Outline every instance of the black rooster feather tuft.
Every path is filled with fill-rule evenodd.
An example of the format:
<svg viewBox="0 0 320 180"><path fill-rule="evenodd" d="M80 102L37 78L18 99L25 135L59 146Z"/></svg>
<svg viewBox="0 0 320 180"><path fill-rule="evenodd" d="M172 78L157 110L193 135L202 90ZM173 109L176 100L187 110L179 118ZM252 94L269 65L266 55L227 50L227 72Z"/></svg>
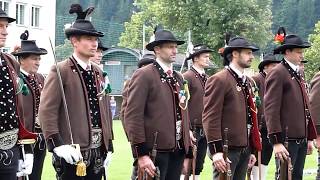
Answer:
<svg viewBox="0 0 320 180"><path fill-rule="evenodd" d="M79 4L72 4L69 11L70 14L76 13L77 15L77 20L80 19L84 19L82 20L86 19L86 17L90 15L94 10L94 7L91 7L87 8L84 12L82 6Z"/></svg>
<svg viewBox="0 0 320 180"><path fill-rule="evenodd" d="M25 30L24 33L21 34L20 37L21 40L28 40L29 34L28 30Z"/></svg>

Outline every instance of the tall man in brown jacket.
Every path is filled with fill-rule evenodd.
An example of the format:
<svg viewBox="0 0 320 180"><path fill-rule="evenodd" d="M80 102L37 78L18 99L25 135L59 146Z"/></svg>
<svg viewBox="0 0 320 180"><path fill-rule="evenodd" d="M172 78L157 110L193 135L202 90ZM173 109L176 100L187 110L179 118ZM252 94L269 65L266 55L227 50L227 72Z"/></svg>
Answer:
<svg viewBox="0 0 320 180"><path fill-rule="evenodd" d="M305 89L304 80L300 75L298 66L303 59L303 49L310 47L309 43L303 41L298 35L286 35L281 45L274 49L274 54L283 54L284 58L266 77L264 102L265 104L265 117L270 141L273 145L273 150L277 159L282 161L290 156L293 167L292 176L294 180L302 179L306 154L312 147L311 140L316 139L316 133L312 117L310 113L308 96ZM288 134L287 132L289 146L287 150L283 145L286 134L286 128L288 128Z"/></svg>
<svg viewBox="0 0 320 180"><path fill-rule="evenodd" d="M223 51L224 62L226 68L212 76L207 80L204 97L203 126L208 143L209 150L211 155L214 166L213 179L218 179L219 172L226 172L227 166L226 161L223 157L223 145L225 138L223 134L225 128L228 128L228 143L229 149L228 158L231 162L231 171L232 175L231 179L236 180L245 180L248 164L252 167L256 160L254 155L251 153L254 148L260 149L261 145L259 138L258 126L255 111L255 106L253 100L252 83L250 79L244 75L244 69L250 67L252 61L254 57L253 52L259 49L252 45L245 39L241 37L235 37L230 39L228 44Z"/></svg>
<svg viewBox="0 0 320 180"><path fill-rule="evenodd" d="M128 79L124 86L122 94L122 101L120 113L120 116L124 131L125 131L127 138L128 138L126 127L126 125L124 121L124 113L127 105L128 91L128 90L130 79ZM146 53L148 54L144 54L141 59L137 62L138 69L143 67L149 64L153 64L153 63L155 60L155 55L150 53ZM138 177L138 171L137 158L135 158L133 163L133 167L132 172L131 179L134 180Z"/></svg>
<svg viewBox="0 0 320 180"><path fill-rule="evenodd" d="M24 123L27 130L38 134L38 141L34 144L33 148L34 156L34 160L32 172L29 176L29 180L41 180L41 176L42 172L43 164L46 154L46 146L43 134L40 125L38 117L38 113L40 101L40 94L44 84L44 78L41 74L37 73L38 69L40 65L41 55L47 54L46 50L42 48L38 48L34 40L27 40L29 35L28 31L25 31L20 37L22 40L20 49L19 49L11 54L17 56L20 64L20 71L23 77L23 81L27 86L29 90L28 95L23 96Z"/></svg>
<svg viewBox="0 0 320 180"><path fill-rule="evenodd" d="M129 85L128 90L127 107L126 105L124 121L133 151L134 157L138 159L138 166L140 171L144 171L152 176L156 176L156 166L159 167L161 180L168 180L179 179L185 155L190 152L190 131L188 113L186 106L187 100L187 92L185 92L183 77L172 69L172 64L175 60L177 51L177 45L181 45L185 42L177 40L171 32L166 30L160 30L155 32L155 40L149 43L146 47L149 51L155 51L156 61L135 71ZM154 138L156 133L158 133L157 140L157 154L153 163L150 157L150 153L154 143Z"/></svg>
<svg viewBox="0 0 320 180"><path fill-rule="evenodd" d="M267 54L263 56L263 59L258 66L259 70L259 73L253 76L252 77L252 78L255 82L258 88L258 93L260 98L259 98L261 102L260 105L257 105L258 111L257 115L258 117L259 127L261 135L262 142L261 161L261 166L260 171L262 180L266 179L267 171L267 167L269 163L272 156L273 148L269 141L268 137L266 136L268 135L267 130L264 114L263 102L265 89L265 78L266 76L280 61L276 59L276 57L272 54ZM257 161L255 165L252 169L253 180L258 180L259 178L259 168L257 163Z"/></svg>
<svg viewBox="0 0 320 180"><path fill-rule="evenodd" d="M193 65L190 70L186 71L183 75L188 82L189 89L190 93L190 99L188 104L189 114L191 125L196 139L197 151L195 169L195 179L197 180L200 178L200 174L203 168L204 161L206 153L207 147L207 143L203 129L202 122L203 100L205 84L208 76L205 72L204 68L209 67L210 53L213 51L205 45L200 44L193 47L193 52L186 60L192 59Z"/></svg>
<svg viewBox="0 0 320 180"><path fill-rule="evenodd" d="M103 33L96 31L90 21L84 19L83 14L88 11L83 12L79 5L72 5L70 12L77 12L78 17L71 27L65 30L65 34L71 42L74 51L71 57L61 62L55 67L52 68L47 78L42 92L39 113L39 117L42 129L47 142L48 150L53 153L53 164L59 180L72 180L81 179L100 180L103 172L103 162L106 156L111 135L110 119L108 97L105 93L101 92L104 88L104 80L102 71L96 64L90 63L89 58L94 56L98 45L98 37L102 37ZM76 165L82 158L86 166L86 177L81 177L76 175ZM63 96L57 72L57 68L59 69L66 102L66 106L64 106ZM72 144L80 144L81 153L74 148ZM64 113L68 111L69 117Z"/></svg>

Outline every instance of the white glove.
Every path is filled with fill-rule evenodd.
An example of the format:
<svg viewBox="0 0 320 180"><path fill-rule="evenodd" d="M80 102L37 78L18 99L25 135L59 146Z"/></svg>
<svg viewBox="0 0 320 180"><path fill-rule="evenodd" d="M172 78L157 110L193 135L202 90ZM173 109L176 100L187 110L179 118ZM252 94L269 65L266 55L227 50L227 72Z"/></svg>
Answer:
<svg viewBox="0 0 320 180"><path fill-rule="evenodd" d="M73 146L69 145L60 145L62 146L55 147L53 150L54 153L58 156L64 159L67 163L71 164L75 164L81 160L82 158L81 152L75 149Z"/></svg>
<svg viewBox="0 0 320 180"><path fill-rule="evenodd" d="M17 177L26 176L31 174L32 172L34 159L34 155L32 154L26 154L25 156L25 160L23 161L24 160L19 160L18 171L16 174L17 174Z"/></svg>
<svg viewBox="0 0 320 180"><path fill-rule="evenodd" d="M109 152L108 151L106 159L104 161L103 165L104 167L108 167L109 163L110 164L112 156L112 154L113 153Z"/></svg>

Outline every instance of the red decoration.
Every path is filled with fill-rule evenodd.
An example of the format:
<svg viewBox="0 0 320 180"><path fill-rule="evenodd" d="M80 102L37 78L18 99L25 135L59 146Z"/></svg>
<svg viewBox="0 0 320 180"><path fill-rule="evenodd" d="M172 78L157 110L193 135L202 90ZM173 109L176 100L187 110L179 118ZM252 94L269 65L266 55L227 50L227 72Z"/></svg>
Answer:
<svg viewBox="0 0 320 180"><path fill-rule="evenodd" d="M274 39L275 43L279 44L283 44L285 38L285 34L283 33L279 34L276 34Z"/></svg>
<svg viewBox="0 0 320 180"><path fill-rule="evenodd" d="M251 136L251 140L252 146L253 146L255 150L260 151L262 150L262 145L259 130L257 116L257 109L255 103L253 101L252 96L250 93L248 100L248 101L250 108L252 120Z"/></svg>
<svg viewBox="0 0 320 180"><path fill-rule="evenodd" d="M225 49L224 47L223 47L219 49L218 52L219 54L223 54L223 53Z"/></svg>

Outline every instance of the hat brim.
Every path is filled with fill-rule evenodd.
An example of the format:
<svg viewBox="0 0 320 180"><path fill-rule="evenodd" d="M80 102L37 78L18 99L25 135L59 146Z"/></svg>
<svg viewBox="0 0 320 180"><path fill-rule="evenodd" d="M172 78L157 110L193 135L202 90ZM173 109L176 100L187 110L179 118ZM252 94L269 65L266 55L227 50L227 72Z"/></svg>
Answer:
<svg viewBox="0 0 320 180"><path fill-rule="evenodd" d="M151 42L150 43L146 45L146 49L150 51L153 51L155 46L157 46L161 44L168 43L177 43L177 45L181 45L185 43L185 41L176 40L178 41L170 40L160 40Z"/></svg>
<svg viewBox="0 0 320 180"><path fill-rule="evenodd" d="M16 21L16 19L6 16L1 16L0 14L0 18L7 19L8 21L8 23L12 23L12 22Z"/></svg>
<svg viewBox="0 0 320 180"><path fill-rule="evenodd" d="M99 47L97 48L103 50L101 51L106 51L110 48L105 47L101 46L103 47Z"/></svg>
<svg viewBox="0 0 320 180"><path fill-rule="evenodd" d="M306 42L300 45L294 44L284 44L274 49L273 52L275 54L282 54L284 50L285 51L286 49L301 48L307 48L311 47L311 44Z"/></svg>
<svg viewBox="0 0 320 180"><path fill-rule="evenodd" d="M143 66L150 64L154 62L154 59L148 58L144 58L140 60L139 60L137 64L138 67L141 68Z"/></svg>
<svg viewBox="0 0 320 180"><path fill-rule="evenodd" d="M240 49L250 49L254 52L259 50L259 48L251 45L249 46L229 46L225 47L224 52L223 50L223 55L224 57L228 54L232 52L233 50Z"/></svg>
<svg viewBox="0 0 320 180"><path fill-rule="evenodd" d="M97 32L82 30L83 29L69 28L65 30L65 35L66 33L67 38L70 38L71 35L85 35L98 37L102 37L105 35L101 32L95 31Z"/></svg>
<svg viewBox="0 0 320 180"><path fill-rule="evenodd" d="M19 56L27 54L43 55L44 55L48 53L46 49L42 48L39 48L39 50L29 51L23 51L13 52L12 55L17 56Z"/></svg>
<svg viewBox="0 0 320 180"><path fill-rule="evenodd" d="M214 51L210 49L202 49L204 50L200 50L192 54L188 57L187 56L186 60L192 59L197 56L204 53L210 53Z"/></svg>
<svg viewBox="0 0 320 180"><path fill-rule="evenodd" d="M261 62L260 62L258 66L258 68L261 72L265 66L272 63L279 63L282 61L276 60L265 60Z"/></svg>

